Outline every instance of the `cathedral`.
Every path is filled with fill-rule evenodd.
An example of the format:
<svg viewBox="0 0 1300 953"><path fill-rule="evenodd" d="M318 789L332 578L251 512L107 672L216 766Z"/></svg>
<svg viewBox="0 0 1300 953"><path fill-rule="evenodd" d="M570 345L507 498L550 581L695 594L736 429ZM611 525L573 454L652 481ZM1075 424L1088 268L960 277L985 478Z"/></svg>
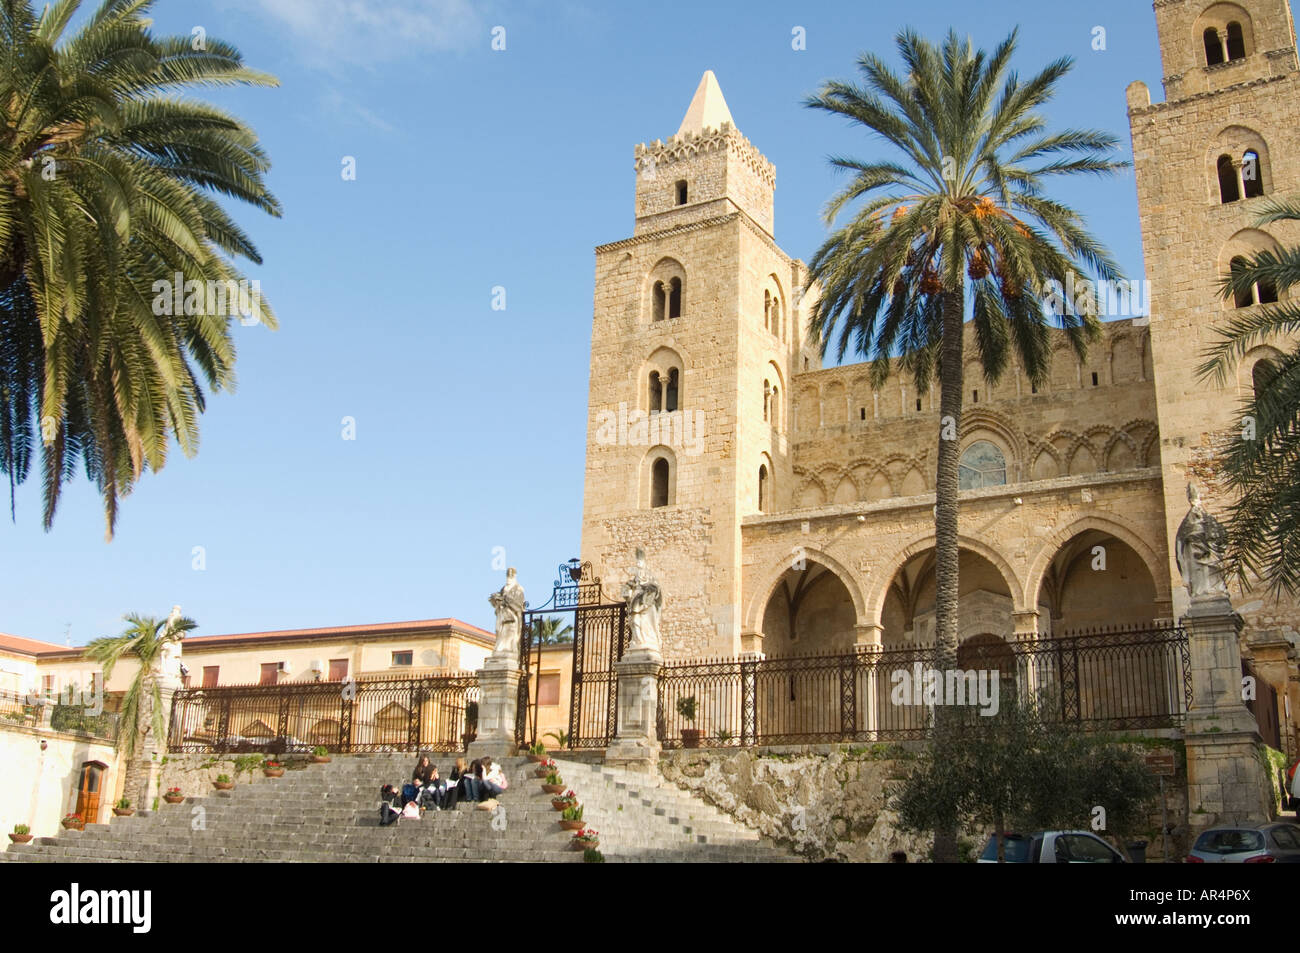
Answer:
<svg viewBox="0 0 1300 953"><path fill-rule="evenodd" d="M824 367L806 328L817 294L805 265L778 245L774 220L775 168L735 125L715 76L705 73L674 136L635 147L635 223L631 237L596 247L582 556L612 580L643 545L667 595L661 627L667 659L746 655L783 656L924 646L934 639L934 491L938 390L919 392L905 375L873 388L866 364ZM1223 299L1219 283L1238 257L1300 243L1293 225L1257 228L1262 204L1300 188L1300 62L1288 0L1157 0L1154 5L1165 79L1162 101L1138 81L1127 92L1150 309L1133 307L1134 294L1113 296L1102 334L1081 362L1060 335L1047 384L1034 386L1014 362L998 381L986 381L975 360L966 367L961 439L960 639L987 652L1018 642L1179 621L1188 607L1172 545L1194 482L1219 512L1214 453L1275 348L1256 347L1223 386L1198 378L1197 367L1231 310L1277 300L1278 290L1260 285L1248 299ZM1281 747L1295 749L1300 703L1295 603L1250 591L1232 594L1242 619L1241 653L1276 692Z"/></svg>

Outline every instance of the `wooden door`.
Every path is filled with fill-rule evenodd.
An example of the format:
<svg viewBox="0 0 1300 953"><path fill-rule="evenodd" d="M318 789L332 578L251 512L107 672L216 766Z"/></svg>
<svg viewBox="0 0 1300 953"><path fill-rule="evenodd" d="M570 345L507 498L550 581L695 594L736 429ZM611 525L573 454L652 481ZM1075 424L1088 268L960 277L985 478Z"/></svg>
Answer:
<svg viewBox="0 0 1300 953"><path fill-rule="evenodd" d="M79 785L76 812L89 824L98 823L100 806L101 788L105 766L97 762L83 763Z"/></svg>

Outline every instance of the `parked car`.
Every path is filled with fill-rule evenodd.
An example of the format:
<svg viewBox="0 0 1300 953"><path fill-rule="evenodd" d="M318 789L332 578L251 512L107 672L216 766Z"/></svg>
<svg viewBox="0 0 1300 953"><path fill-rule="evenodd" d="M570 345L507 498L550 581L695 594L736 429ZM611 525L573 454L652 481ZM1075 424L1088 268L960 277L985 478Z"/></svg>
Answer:
<svg viewBox="0 0 1300 953"><path fill-rule="evenodd" d="M1006 863L1128 863L1122 854L1100 837L1088 831L1047 831L1028 834L1004 834L1004 857ZM978 863L997 863L997 835L992 835L978 859Z"/></svg>
<svg viewBox="0 0 1300 953"><path fill-rule="evenodd" d="M1300 863L1300 825L1287 822L1275 822L1266 824L1217 827L1207 830L1200 835L1185 861L1189 863Z"/></svg>

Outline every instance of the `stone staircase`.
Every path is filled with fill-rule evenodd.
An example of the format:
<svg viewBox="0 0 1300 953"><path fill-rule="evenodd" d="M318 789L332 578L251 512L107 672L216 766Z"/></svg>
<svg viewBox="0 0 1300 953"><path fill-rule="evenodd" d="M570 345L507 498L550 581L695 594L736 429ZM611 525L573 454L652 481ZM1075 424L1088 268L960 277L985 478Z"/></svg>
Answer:
<svg viewBox="0 0 1300 953"><path fill-rule="evenodd" d="M37 839L28 844L12 844L0 856L0 862L73 862L77 863L186 862L547 862L582 863L583 853L571 847L571 834L558 826L558 816L525 758L508 758L501 762L511 782L496 811L482 811L464 803L454 812L427 811L422 818L378 826L378 787L407 778L414 760L408 753L338 756L330 764L293 766L278 780L257 775L228 792L211 791L159 809ZM600 832L600 849L609 861L720 862L786 861L799 859L760 841L757 834L661 780L593 764L564 761L560 772L585 805L585 822Z"/></svg>
<svg viewBox="0 0 1300 953"><path fill-rule="evenodd" d="M671 862L780 863L803 862L801 857L766 840L725 813L664 780L658 773L641 773L590 762L573 761L552 755L567 786L575 790L584 808L584 823L600 832L601 850L608 862Z"/></svg>

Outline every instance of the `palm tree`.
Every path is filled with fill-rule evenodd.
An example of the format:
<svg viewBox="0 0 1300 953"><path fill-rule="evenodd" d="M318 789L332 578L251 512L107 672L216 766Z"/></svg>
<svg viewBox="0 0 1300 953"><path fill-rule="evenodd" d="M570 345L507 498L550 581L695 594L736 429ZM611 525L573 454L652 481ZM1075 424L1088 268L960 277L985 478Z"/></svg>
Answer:
<svg viewBox="0 0 1300 953"><path fill-rule="evenodd" d="M1216 455L1222 482L1233 491L1234 501L1227 510L1227 569L1245 584L1254 576L1274 594L1300 594L1300 344L1294 344L1285 355L1254 368L1254 394L1244 402L1238 424ZM1249 350L1269 339L1293 340L1300 327L1300 304L1288 299L1273 304L1239 310L1220 332L1221 340L1208 351L1206 363L1199 369L1202 377L1215 379L1221 386ZM1281 296L1300 283L1300 247L1277 251L1265 250L1247 259L1245 266L1233 269L1223 282L1224 297L1253 301L1256 287L1271 287ZM1257 223L1259 227L1282 221L1300 221L1300 198L1270 203Z"/></svg>
<svg viewBox="0 0 1300 953"><path fill-rule="evenodd" d="M0 0L0 391L0 469L9 477L13 513L15 487L28 478L39 447L44 526L51 527L63 485L73 477L79 460L102 497L109 539L115 527L119 498L127 494L146 468L161 469L172 437L188 456L198 449L198 416L205 407L204 386L214 391L234 386L232 318L275 326L274 315L256 293L232 305L226 297L244 278L230 262L239 256L260 264L258 250L216 199L239 199L278 217L281 207L263 183L269 163L251 130L231 114L181 95L196 86L276 85L274 77L244 68L238 49L213 38L153 36L148 15L154 0L105 0L74 32L67 29L82 0L56 0L37 17L28 0ZM176 275L181 277L181 313L174 313Z"/></svg>
<svg viewBox="0 0 1300 953"><path fill-rule="evenodd" d="M133 802L143 807L147 791L150 765L143 752L151 739L157 744L166 744L165 712L155 666L167 643L177 641L198 625L191 619L182 616L169 626L167 619L129 614L124 617L128 625L122 634L95 639L86 647L86 656L102 665L104 684L108 682L117 663L125 658L138 662L138 668L120 703L118 741L126 760L125 790Z"/></svg>
<svg viewBox="0 0 1300 953"><path fill-rule="evenodd" d="M531 625L530 642L534 645L552 645L565 643L573 641L573 631L572 626L564 623L562 617L533 618Z"/></svg>
<svg viewBox="0 0 1300 953"><path fill-rule="evenodd" d="M872 381L880 387L894 369L910 374L920 391L937 371L941 397L935 489L937 665L955 668L957 642L959 453L965 325L969 300L975 348L985 376L996 382L1014 352L1032 383L1042 383L1050 370L1050 325L1060 326L1081 359L1098 329L1095 300L1065 301L1058 289L1089 285L1085 268L1110 281L1118 277L1117 267L1074 210L1044 194L1048 179L1071 174L1110 174L1126 165L1111 156L1118 140L1105 132L1069 129L1051 133L1040 111L1073 65L1069 58L1056 60L1025 82L1009 67L1018 41L1014 31L989 55L950 32L939 49L909 29L895 39L907 73L900 76L874 54L862 53L857 64L864 84L830 81L805 105L843 117L873 133L899 153L899 158L863 160L833 156L831 165L852 174L852 181L829 201L824 215L830 226L849 205L861 202L852 219L832 233L811 261L810 276L822 289L810 321L810 335L826 354L837 331L836 352L840 360L851 347L871 364ZM950 830L936 836L936 859L955 860L955 835Z"/></svg>

